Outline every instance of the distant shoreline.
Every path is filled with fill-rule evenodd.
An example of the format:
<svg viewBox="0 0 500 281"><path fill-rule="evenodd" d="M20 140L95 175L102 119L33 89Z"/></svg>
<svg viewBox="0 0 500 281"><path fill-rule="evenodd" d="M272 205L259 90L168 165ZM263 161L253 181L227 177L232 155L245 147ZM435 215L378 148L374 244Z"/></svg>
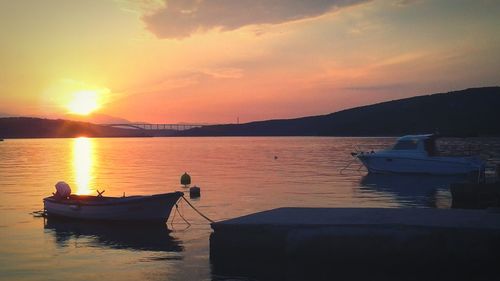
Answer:
<svg viewBox="0 0 500 281"><path fill-rule="evenodd" d="M473 88L459 91L414 97L386 102L349 109L325 115L313 116L291 119L281 119L261 121L239 124L209 125L182 130L165 129L161 130L139 129L127 129L76 121L47 119L24 117L10 117L0 118L0 138L7 139L58 138L72 138L85 136L99 138L123 137L293 137L393 137L410 134L421 134L437 132L447 135L453 135L471 137L483 137L500 136L500 109L500 87L486 87L482 88Z"/></svg>
<svg viewBox="0 0 500 281"><path fill-rule="evenodd" d="M249 136L187 136L173 135L171 136L153 136L149 137L145 136L131 136L119 137L121 136L114 137L98 136L100 137L86 136L64 137L26 137L8 138L4 138L5 141L12 140L27 140L34 139L32 140L41 139L67 139L84 138L107 139L105 138L114 139L122 138L127 139L135 138L139 139L146 138L144 139L159 138L248 138L309 138L368 138L372 139L381 138L379 139L388 138L396 138L401 136L387 136L290 136L265 136L261 135L255 136L247 135ZM490 136L485 138L491 138Z"/></svg>
<svg viewBox="0 0 500 281"><path fill-rule="evenodd" d="M97 137L87 136L65 137L34 137L4 138L3 141L22 140L35 140L66 139L88 138L93 139L146 139L175 138L342 138L365 139L395 139L404 135L395 135L393 136L168 136L146 137L136 136L120 137ZM498 139L500 142L500 135L490 136L446 136L442 138L449 139L469 139L477 141L486 140L491 140Z"/></svg>

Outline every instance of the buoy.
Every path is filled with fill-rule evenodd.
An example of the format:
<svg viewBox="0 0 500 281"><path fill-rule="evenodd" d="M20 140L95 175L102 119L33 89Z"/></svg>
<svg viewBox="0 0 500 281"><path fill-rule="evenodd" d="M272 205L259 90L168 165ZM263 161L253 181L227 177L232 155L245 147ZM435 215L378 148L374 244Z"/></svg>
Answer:
<svg viewBox="0 0 500 281"><path fill-rule="evenodd" d="M188 187L191 183L191 179L190 175L186 172L181 176L180 181L181 185L184 185L184 187Z"/></svg>
<svg viewBox="0 0 500 281"><path fill-rule="evenodd" d="M194 186L189 189L190 197L191 198L196 198L200 197L201 190L200 189L200 188L195 185L196 186Z"/></svg>

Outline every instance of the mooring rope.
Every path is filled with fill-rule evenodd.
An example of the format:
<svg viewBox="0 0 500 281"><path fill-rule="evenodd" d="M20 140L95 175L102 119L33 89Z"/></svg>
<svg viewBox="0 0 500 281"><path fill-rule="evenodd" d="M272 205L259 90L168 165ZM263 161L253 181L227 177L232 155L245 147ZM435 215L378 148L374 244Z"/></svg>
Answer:
<svg viewBox="0 0 500 281"><path fill-rule="evenodd" d="M182 197L193 210L197 212L197 213L208 221L212 223L213 223L215 222L202 213L197 209L183 196Z"/></svg>
<svg viewBox="0 0 500 281"><path fill-rule="evenodd" d="M175 217L177 212L178 212L177 208L173 213L172 220L171 218L171 222L172 224L174 220L175 222ZM177 206L177 203L176 204Z"/></svg>
<svg viewBox="0 0 500 281"><path fill-rule="evenodd" d="M30 214L34 216L35 217L46 217L47 215L45 210L43 209L41 210L39 210L31 212Z"/></svg>
<svg viewBox="0 0 500 281"><path fill-rule="evenodd" d="M176 213L180 214L179 215L184 221L186 223L190 226L191 226L191 222L190 224L187 220L182 214L179 210L178 205L179 204L175 204L176 209ZM175 213L174 214L175 216Z"/></svg>

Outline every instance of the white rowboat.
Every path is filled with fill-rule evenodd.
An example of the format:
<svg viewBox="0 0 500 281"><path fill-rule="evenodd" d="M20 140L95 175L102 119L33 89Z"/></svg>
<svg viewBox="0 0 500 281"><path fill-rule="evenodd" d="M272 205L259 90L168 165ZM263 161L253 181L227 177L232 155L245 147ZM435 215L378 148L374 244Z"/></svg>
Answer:
<svg viewBox="0 0 500 281"><path fill-rule="evenodd" d="M130 221L163 222L167 221L173 207L183 195L182 191L169 193L144 196L112 197L81 195L70 195L66 197L57 196L57 194L43 199L45 212L49 216L67 217L67 218L91 220L120 221Z"/></svg>

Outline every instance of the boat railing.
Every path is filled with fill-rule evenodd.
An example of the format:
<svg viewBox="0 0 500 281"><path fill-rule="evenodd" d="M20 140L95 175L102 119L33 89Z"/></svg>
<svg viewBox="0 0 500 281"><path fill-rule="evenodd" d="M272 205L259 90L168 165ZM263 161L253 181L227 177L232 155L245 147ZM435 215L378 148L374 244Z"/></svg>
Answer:
<svg viewBox="0 0 500 281"><path fill-rule="evenodd" d="M339 171L339 173L343 175L347 173L345 172L349 172L362 173L366 171L366 170L364 166L360 161L360 160L355 157L354 158L349 160Z"/></svg>
<svg viewBox="0 0 500 281"><path fill-rule="evenodd" d="M357 145L353 145L353 150L350 154L352 158L348 159L341 169L339 171L340 174L346 174L346 172L362 173L366 172L366 168L357 157L357 155L365 153L372 153L379 150L387 149L388 147L387 145L373 144L359 144Z"/></svg>
<svg viewBox="0 0 500 281"><path fill-rule="evenodd" d="M376 144L359 144L353 146L353 152L358 153L362 153L373 152L390 148L390 145Z"/></svg>

